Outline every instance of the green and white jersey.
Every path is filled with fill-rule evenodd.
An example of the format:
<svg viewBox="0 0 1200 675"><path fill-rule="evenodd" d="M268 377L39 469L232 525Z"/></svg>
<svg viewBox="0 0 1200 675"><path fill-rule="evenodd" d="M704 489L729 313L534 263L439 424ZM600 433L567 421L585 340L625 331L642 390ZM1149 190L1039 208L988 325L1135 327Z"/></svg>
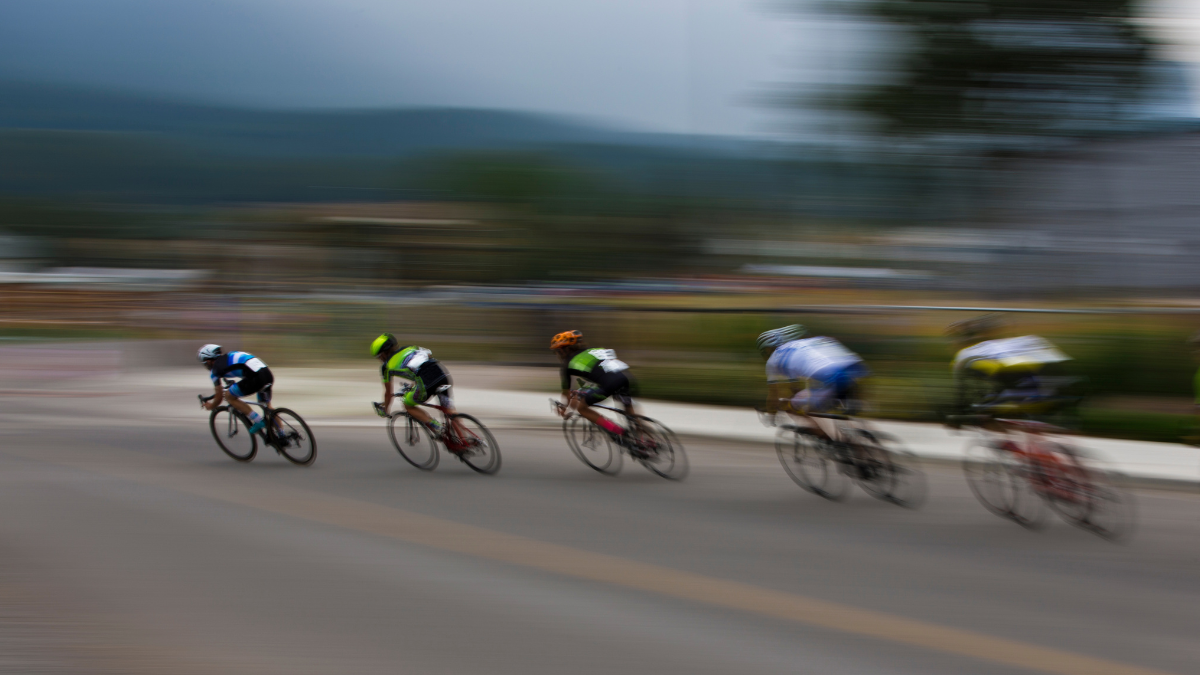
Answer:
<svg viewBox="0 0 1200 675"><path fill-rule="evenodd" d="M572 377L585 381L603 385L615 375L629 369L628 365L617 358L614 350L597 348L585 350L575 355L561 370L562 390L570 390Z"/></svg>
<svg viewBox="0 0 1200 675"><path fill-rule="evenodd" d="M388 383L393 376L413 381L417 379L417 371L424 365L438 362L433 358L430 350L416 346L408 346L402 348L387 361L381 368L381 376L384 384Z"/></svg>

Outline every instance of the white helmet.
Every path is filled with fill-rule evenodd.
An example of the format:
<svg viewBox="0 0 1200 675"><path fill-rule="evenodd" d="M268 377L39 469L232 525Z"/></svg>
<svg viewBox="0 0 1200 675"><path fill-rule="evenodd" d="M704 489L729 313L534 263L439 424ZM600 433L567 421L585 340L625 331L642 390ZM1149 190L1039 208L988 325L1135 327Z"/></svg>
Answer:
<svg viewBox="0 0 1200 675"><path fill-rule="evenodd" d="M780 328L767 331L763 333L758 337L757 346L760 352L766 357L767 351L789 342L803 338L807 333L807 329L803 326L798 324L794 324Z"/></svg>
<svg viewBox="0 0 1200 675"><path fill-rule="evenodd" d="M221 346L214 344L207 344L200 348L197 355L199 361L203 362L210 359L215 359L223 353Z"/></svg>

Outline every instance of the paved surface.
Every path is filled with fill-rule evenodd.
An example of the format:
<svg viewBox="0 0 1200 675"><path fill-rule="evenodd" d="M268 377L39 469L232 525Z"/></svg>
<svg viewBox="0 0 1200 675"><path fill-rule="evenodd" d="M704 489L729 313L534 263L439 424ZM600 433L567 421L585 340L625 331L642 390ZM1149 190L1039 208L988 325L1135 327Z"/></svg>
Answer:
<svg viewBox="0 0 1200 675"><path fill-rule="evenodd" d="M321 451L314 467L294 468L269 452L242 466L218 452L194 403L204 378L197 383L131 378L81 382L0 400L0 672L79 673L846 673L1192 673L1200 671L1200 647L1193 633L1200 617L1200 499L1185 491L1138 492L1139 529L1127 545L1114 545L1056 521L1044 532L1029 532L984 512L951 466L928 466L931 495L923 510L909 511L856 494L845 504L828 503L789 482L767 445L688 438L692 472L685 483L666 482L633 465L615 478L593 473L573 458L554 430L528 428L519 418L496 423L505 465L497 477L479 476L450 460L430 475L411 469L389 447L379 422L320 407L290 391L279 398L314 419ZM97 390L115 393L108 398L80 397Z"/></svg>

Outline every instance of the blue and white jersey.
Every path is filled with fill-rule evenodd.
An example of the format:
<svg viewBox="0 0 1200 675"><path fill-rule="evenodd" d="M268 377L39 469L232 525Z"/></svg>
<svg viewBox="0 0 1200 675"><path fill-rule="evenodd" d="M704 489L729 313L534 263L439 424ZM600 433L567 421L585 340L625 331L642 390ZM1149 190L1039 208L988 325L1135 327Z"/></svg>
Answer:
<svg viewBox="0 0 1200 675"><path fill-rule="evenodd" d="M811 379L824 382L839 373L863 363L862 359L835 339L827 337L814 337L789 342L778 347L767 361L766 374L769 383L773 383Z"/></svg>
<svg viewBox="0 0 1200 675"><path fill-rule="evenodd" d="M214 384L218 384L221 378L244 378L252 374L267 369L266 364L256 357L246 352L235 351L215 358L211 373L211 378Z"/></svg>

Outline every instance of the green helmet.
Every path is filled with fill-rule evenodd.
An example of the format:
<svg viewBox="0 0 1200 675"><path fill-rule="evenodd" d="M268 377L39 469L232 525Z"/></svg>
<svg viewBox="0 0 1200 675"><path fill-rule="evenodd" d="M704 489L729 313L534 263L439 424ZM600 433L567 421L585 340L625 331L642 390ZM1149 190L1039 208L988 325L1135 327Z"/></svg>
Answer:
<svg viewBox="0 0 1200 675"><path fill-rule="evenodd" d="M773 349L788 342L801 339L807 334L807 330L804 326L797 324L791 325L767 331L763 333L758 337L757 346L761 354L765 355L769 349Z"/></svg>
<svg viewBox="0 0 1200 675"><path fill-rule="evenodd" d="M374 340L371 347L371 356L376 357L383 353L389 353L395 350L398 346L398 342L395 336L389 333L384 333Z"/></svg>

